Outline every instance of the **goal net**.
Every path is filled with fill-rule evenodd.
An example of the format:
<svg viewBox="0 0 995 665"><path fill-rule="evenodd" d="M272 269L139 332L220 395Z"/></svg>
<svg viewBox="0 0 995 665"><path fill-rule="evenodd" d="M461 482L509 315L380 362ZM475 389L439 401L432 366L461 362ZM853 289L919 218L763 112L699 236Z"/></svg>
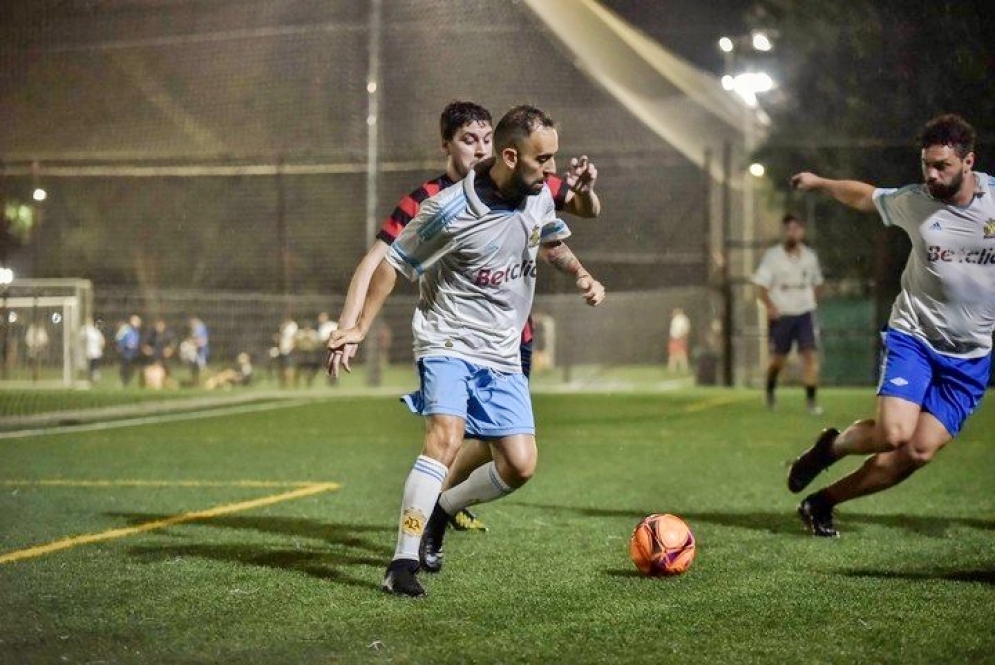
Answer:
<svg viewBox="0 0 995 665"><path fill-rule="evenodd" d="M7 387L26 385L41 387L65 386L70 387L85 385L87 363L83 335L84 325L92 315L92 288L89 280L75 279L38 279L34 280L17 280L0 288L0 381Z"/></svg>

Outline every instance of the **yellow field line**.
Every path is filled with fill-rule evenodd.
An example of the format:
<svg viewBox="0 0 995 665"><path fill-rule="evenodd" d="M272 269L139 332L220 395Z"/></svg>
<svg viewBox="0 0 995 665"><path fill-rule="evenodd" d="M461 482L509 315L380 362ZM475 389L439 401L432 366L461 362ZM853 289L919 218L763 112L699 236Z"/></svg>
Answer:
<svg viewBox="0 0 995 665"><path fill-rule="evenodd" d="M4 564L35 557L82 545L126 537L175 525L219 516L269 505L338 489L340 485L336 483L320 483L310 485L287 492L242 502L222 505L200 511L185 513L129 527L114 529L98 533L75 536L45 544L0 555L0 564Z"/></svg>
<svg viewBox="0 0 995 665"><path fill-rule="evenodd" d="M34 480L20 479L0 479L0 486L53 486L76 487L223 487L256 488L299 487L314 485L316 481L275 481L253 480L218 481L192 480L102 480L68 479L38 479Z"/></svg>

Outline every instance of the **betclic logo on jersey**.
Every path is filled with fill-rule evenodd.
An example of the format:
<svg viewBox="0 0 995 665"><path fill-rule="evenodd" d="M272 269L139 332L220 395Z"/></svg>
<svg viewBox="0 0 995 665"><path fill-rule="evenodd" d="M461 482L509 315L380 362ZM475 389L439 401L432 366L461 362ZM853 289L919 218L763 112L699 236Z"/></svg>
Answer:
<svg viewBox="0 0 995 665"><path fill-rule="evenodd" d="M927 248L927 260L932 263L936 262L951 263L963 263L979 265L995 265L995 247L987 248L961 248L953 249L932 245Z"/></svg>
<svg viewBox="0 0 995 665"><path fill-rule="evenodd" d="M495 270L488 268L482 268L477 271L473 279L475 285L480 286L497 286L505 282L526 278L526 277L535 278L537 274L537 269L536 262L530 259L527 259L519 263L503 269Z"/></svg>

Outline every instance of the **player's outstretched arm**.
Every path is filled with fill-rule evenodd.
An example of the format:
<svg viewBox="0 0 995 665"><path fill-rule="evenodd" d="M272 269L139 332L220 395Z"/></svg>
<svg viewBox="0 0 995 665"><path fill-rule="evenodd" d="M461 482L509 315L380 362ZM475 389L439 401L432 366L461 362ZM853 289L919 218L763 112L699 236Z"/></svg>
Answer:
<svg viewBox="0 0 995 665"><path fill-rule="evenodd" d="M378 238L360 261L355 270L350 283L342 310L337 320L340 329L347 329L353 327L361 314L373 274L389 250L389 245ZM329 354L329 363L326 371L332 376L338 378L341 365L347 372L351 372L350 362L357 350L357 345L350 344L344 347L341 354Z"/></svg>
<svg viewBox="0 0 995 665"><path fill-rule="evenodd" d="M396 273L394 267L382 259L370 279L365 299L362 306L362 312L354 325L347 328L340 328L332 332L327 345L329 356L327 364L329 371L338 366L345 349L349 345L357 345L365 339L370 327L396 284ZM352 371L346 363L346 371Z"/></svg>
<svg viewBox="0 0 995 665"><path fill-rule="evenodd" d="M873 212L875 208L873 198L874 186L863 182L851 180L835 180L821 177L813 173L807 172L802 172L793 176L790 181L793 188L804 191L819 191L827 194L846 206L865 212Z"/></svg>
<svg viewBox="0 0 995 665"><path fill-rule="evenodd" d="M588 305L593 307L599 305L604 299L606 294L604 286L594 278L584 267L569 247L561 241L546 242L540 248L540 256L559 271L574 278L577 287Z"/></svg>
<svg viewBox="0 0 995 665"><path fill-rule="evenodd" d="M597 169L585 154L578 158L570 158L569 168L564 178L569 190L565 199L564 210L569 213L577 216L590 218L597 217L600 213L601 206L599 197L594 190L594 186L597 179Z"/></svg>

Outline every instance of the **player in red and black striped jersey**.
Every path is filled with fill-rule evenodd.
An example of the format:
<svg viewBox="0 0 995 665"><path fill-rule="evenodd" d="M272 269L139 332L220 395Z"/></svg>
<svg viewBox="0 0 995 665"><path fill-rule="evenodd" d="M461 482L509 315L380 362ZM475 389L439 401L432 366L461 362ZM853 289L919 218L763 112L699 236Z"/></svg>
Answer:
<svg viewBox="0 0 995 665"><path fill-rule="evenodd" d="M464 178L475 164L491 156L492 120L487 110L471 102L453 102L444 109L440 119L442 148L447 157L445 173L425 183L401 199L390 215L384 220L373 244L355 269L338 323L340 328L353 327L359 317L373 273L405 226L415 217L424 201ZM600 211L600 201L593 188L598 172L586 156L570 159L570 167L565 177L549 176L546 181L557 209L582 217L596 217ZM566 245L558 241L544 248L544 258L558 270L574 277L578 288L590 305L597 305L604 297L604 287L588 273ZM452 466L442 490L461 482L476 468L492 459L490 447L486 442L467 440ZM350 372L350 361L356 351L356 345L347 345L340 354L329 355L328 372L337 378L340 366ZM522 334L521 354L523 373L528 377L531 367L533 329L530 317ZM464 510L453 518L453 524L457 529L483 528L469 511Z"/></svg>

